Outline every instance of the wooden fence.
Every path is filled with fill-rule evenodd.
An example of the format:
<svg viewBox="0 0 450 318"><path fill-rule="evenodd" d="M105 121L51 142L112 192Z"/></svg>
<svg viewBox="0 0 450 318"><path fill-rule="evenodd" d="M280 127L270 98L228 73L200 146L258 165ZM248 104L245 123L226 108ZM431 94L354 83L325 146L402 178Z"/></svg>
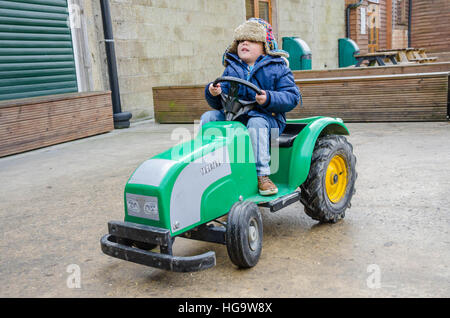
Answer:
<svg viewBox="0 0 450 318"><path fill-rule="evenodd" d="M339 117L348 122L431 121L447 121L448 111L449 81L450 63L432 63L430 64L366 68L357 70L353 68L324 71L308 71L294 72L296 82L303 96L303 107L297 107L287 114L287 118L298 118L314 116L322 116ZM153 92L155 115L156 121L160 123L191 123L199 119L202 113L211 109L204 99L204 85L193 85L191 86L178 86L154 87Z"/></svg>
<svg viewBox="0 0 450 318"><path fill-rule="evenodd" d="M412 3L412 14L411 47L424 48L430 53L441 52L450 52L450 0L414 0Z"/></svg>
<svg viewBox="0 0 450 318"><path fill-rule="evenodd" d="M294 71L293 72L295 79L325 78L356 76L364 76L387 75L407 74L441 72L450 72L450 61L442 62L438 62L433 63L419 64L409 64L407 65L403 64L372 67L352 67L322 70L316 70Z"/></svg>

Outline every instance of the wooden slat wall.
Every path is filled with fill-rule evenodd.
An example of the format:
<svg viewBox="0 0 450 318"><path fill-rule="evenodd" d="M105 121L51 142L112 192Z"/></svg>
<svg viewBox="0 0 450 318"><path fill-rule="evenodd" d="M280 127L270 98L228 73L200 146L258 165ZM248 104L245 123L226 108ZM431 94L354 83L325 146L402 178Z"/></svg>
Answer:
<svg viewBox="0 0 450 318"><path fill-rule="evenodd" d="M425 48L429 52L450 52L450 0L414 0L412 3L412 15L411 46L416 47Z"/></svg>
<svg viewBox="0 0 450 318"><path fill-rule="evenodd" d="M0 157L56 144L107 132L114 129L111 98L109 92L74 93L0 102Z"/></svg>
<svg viewBox="0 0 450 318"><path fill-rule="evenodd" d="M303 95L303 107L298 107L287 114L288 118L307 117L321 115L341 118L348 122L435 121L443 121L447 120L448 86L449 72L435 72L437 73L347 77L337 78L296 79L296 82ZM204 85L196 86L172 87L154 87L153 91L156 122L161 123L191 123L199 119L202 113L210 109L204 98Z"/></svg>
<svg viewBox="0 0 450 318"><path fill-rule="evenodd" d="M440 72L450 72L450 62L436 62L434 63L415 64L407 65L394 65L374 67L355 67L321 70L292 71L295 79L322 78L356 76L386 75L405 74Z"/></svg>
<svg viewBox="0 0 450 318"><path fill-rule="evenodd" d="M437 58L437 60L442 62L447 61L445 62L450 62L450 50L449 52L433 53L432 55Z"/></svg>
<svg viewBox="0 0 450 318"><path fill-rule="evenodd" d="M385 23L386 41L386 45L385 49L391 49L392 47L392 43L393 23L392 16L393 10L392 5L392 1L396 1L394 0L385 0L385 4L386 18Z"/></svg>
<svg viewBox="0 0 450 318"><path fill-rule="evenodd" d="M380 14L379 29L378 49L386 49L390 46L392 27L392 21L388 15L388 9L392 10L391 4L390 2L388 6L388 0L380 0L378 5ZM350 19L351 31L350 38L356 42L360 49L362 54L368 53L369 30L367 25L366 34L361 34L361 20L360 7L350 10ZM362 2L362 7L366 8L367 13L369 5L376 5L373 3L366 0ZM354 4L360 2L357 0L346 0L345 4L346 8L349 4ZM368 15L365 20L368 21L369 17Z"/></svg>
<svg viewBox="0 0 450 318"><path fill-rule="evenodd" d="M361 22L360 7L357 8L350 10L350 38L355 41L360 49L362 55L363 54L368 53L368 29L365 35L360 33L361 27ZM350 4L354 4L360 2L357 0L345 0L345 8ZM368 2L369 1L365 0L362 5L367 8Z"/></svg>
<svg viewBox="0 0 450 318"><path fill-rule="evenodd" d="M380 14L380 19L379 40L379 45L378 49L387 49L387 7L386 0L379 0Z"/></svg>
<svg viewBox="0 0 450 318"><path fill-rule="evenodd" d="M319 116L339 117L348 122L378 122L429 121L445 121L447 116L448 82L449 73L431 73L427 74L411 74L361 77L353 77L330 79L298 80L298 84L303 92L303 99L305 107L295 109L286 116L289 118Z"/></svg>

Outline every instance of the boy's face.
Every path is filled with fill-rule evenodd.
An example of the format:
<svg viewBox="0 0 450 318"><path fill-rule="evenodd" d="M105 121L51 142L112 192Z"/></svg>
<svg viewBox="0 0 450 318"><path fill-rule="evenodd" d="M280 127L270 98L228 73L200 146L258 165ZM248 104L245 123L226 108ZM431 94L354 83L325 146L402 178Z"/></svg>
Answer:
<svg viewBox="0 0 450 318"><path fill-rule="evenodd" d="M247 64L250 65L254 65L255 62L259 56L264 54L263 42L255 42L247 40L244 40L239 42L238 47L237 49L239 58Z"/></svg>

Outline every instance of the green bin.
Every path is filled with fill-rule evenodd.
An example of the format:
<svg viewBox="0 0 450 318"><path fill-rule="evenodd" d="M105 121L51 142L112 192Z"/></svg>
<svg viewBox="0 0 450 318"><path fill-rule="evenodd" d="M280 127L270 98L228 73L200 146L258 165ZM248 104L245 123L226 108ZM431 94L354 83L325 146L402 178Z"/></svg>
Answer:
<svg viewBox="0 0 450 318"><path fill-rule="evenodd" d="M312 55L311 50L307 43L301 39L297 37L283 37L282 40L283 46L283 50L289 52L289 58L288 58L291 70L312 70Z"/></svg>
<svg viewBox="0 0 450 318"><path fill-rule="evenodd" d="M360 50L357 44L352 40L348 38L341 38L338 43L339 45L339 67L346 67L357 64L357 60L355 59L354 55L360 53Z"/></svg>

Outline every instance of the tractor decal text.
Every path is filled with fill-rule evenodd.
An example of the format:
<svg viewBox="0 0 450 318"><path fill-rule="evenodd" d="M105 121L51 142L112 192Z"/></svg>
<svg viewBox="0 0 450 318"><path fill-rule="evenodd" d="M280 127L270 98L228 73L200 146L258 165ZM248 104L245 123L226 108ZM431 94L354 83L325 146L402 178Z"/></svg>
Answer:
<svg viewBox="0 0 450 318"><path fill-rule="evenodd" d="M213 170L222 165L222 163L216 160L210 163L209 163L205 166L200 169L201 175L203 176L209 173Z"/></svg>

